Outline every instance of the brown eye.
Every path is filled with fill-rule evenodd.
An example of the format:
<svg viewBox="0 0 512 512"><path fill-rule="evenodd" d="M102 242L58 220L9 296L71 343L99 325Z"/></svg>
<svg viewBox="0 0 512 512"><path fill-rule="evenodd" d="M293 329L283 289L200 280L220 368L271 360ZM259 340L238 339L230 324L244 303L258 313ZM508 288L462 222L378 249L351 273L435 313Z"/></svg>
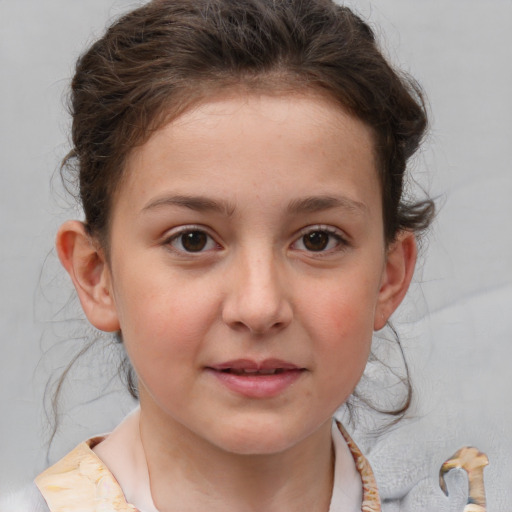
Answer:
<svg viewBox="0 0 512 512"><path fill-rule="evenodd" d="M313 231L303 236L302 238L304 246L307 250L316 252L320 251L324 251L328 246L331 235L324 231Z"/></svg>
<svg viewBox="0 0 512 512"><path fill-rule="evenodd" d="M213 238L209 234L202 230L196 229L185 229L174 235L165 242L169 245L176 251L184 253L199 253L211 250L219 247Z"/></svg>
<svg viewBox="0 0 512 512"><path fill-rule="evenodd" d="M291 246L292 249L306 252L307 253L322 253L329 254L340 251L349 245L340 230L336 228L328 226L311 226L302 230L302 234Z"/></svg>
<svg viewBox="0 0 512 512"><path fill-rule="evenodd" d="M181 244L184 250L190 252L197 252L202 251L206 246L208 241L208 237L205 232L197 231L191 231L182 234L180 238L181 238Z"/></svg>

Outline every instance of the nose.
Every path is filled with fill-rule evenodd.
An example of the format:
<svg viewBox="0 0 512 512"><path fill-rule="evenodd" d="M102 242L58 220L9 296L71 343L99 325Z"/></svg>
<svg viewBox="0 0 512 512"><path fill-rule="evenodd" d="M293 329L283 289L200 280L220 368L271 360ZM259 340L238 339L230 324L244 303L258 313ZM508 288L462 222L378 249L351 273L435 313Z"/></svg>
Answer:
<svg viewBox="0 0 512 512"><path fill-rule="evenodd" d="M228 290L223 305L222 317L225 324L236 331L246 331L256 335L261 335L275 333L287 327L293 319L293 310L288 295L290 290L286 285L286 280L283 272L280 268L275 256L271 250L266 255L259 251L257 256L240 255L226 277L225 285Z"/></svg>

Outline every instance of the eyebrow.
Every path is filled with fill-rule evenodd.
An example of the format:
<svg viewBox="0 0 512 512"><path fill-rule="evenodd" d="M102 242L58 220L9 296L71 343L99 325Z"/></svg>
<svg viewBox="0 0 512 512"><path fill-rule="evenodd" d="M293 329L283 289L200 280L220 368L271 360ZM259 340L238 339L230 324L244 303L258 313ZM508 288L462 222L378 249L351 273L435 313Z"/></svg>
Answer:
<svg viewBox="0 0 512 512"><path fill-rule="evenodd" d="M171 207L176 206L202 212L213 212L231 216L235 210L235 206L227 201L219 201L203 196L173 195L159 198L151 201L142 208L143 212L166 207ZM367 208L365 204L348 198L343 196L335 196L324 195L320 196L312 196L293 200L288 204L287 211L291 214L298 214L313 213L338 208L344 209L350 212L361 213L367 213Z"/></svg>
<svg viewBox="0 0 512 512"><path fill-rule="evenodd" d="M367 206L363 203L344 196L332 196L326 195L324 196L313 196L297 199L290 202L288 206L289 213L295 214L320 212L331 209L340 208L344 209L350 212L358 213L362 214L367 212Z"/></svg>
<svg viewBox="0 0 512 512"><path fill-rule="evenodd" d="M141 210L144 212L164 207L175 206L186 208L201 212L212 212L224 214L228 216L232 215L235 209L234 205L233 205L228 202L215 200L202 196L174 195L172 196L165 196L151 201Z"/></svg>

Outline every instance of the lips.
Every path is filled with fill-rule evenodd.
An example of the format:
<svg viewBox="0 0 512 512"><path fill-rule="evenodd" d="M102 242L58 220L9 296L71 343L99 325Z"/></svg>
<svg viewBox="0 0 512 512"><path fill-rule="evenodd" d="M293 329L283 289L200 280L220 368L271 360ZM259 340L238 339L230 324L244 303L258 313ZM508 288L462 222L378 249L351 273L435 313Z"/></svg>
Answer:
<svg viewBox="0 0 512 512"><path fill-rule="evenodd" d="M259 362L246 359L238 359L207 367L206 370L210 373L224 386L233 392L251 398L271 398L283 392L301 377L305 369L288 362L276 359L268 359Z"/></svg>
<svg viewBox="0 0 512 512"><path fill-rule="evenodd" d="M236 359L211 366L211 368L218 371L231 370L261 371L270 370L291 370L300 369L297 365L278 359L267 359L260 362L248 359Z"/></svg>
<svg viewBox="0 0 512 512"><path fill-rule="evenodd" d="M286 370L282 368L266 369L259 369L261 370L253 369L245 369L227 368L229 369L221 370L225 373L230 373L238 375L249 375L253 376L260 375L272 375L281 373Z"/></svg>

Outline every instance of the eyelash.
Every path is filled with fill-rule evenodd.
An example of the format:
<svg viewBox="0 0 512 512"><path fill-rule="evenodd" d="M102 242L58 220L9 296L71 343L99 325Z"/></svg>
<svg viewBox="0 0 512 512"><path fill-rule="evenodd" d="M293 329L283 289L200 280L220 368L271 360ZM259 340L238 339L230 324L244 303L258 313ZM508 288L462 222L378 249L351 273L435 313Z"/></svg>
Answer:
<svg viewBox="0 0 512 512"><path fill-rule="evenodd" d="M163 245L170 247L174 251L179 254L188 254L186 255L200 254L215 249L220 249L221 247L207 231L204 227L200 226L190 225L179 228L179 230L174 232L163 241ZM187 250L183 245L183 236L189 234L197 234L204 235L206 238L205 246L196 251ZM175 241L181 244L181 248L174 246ZM212 246L205 249L207 245Z"/></svg>
<svg viewBox="0 0 512 512"><path fill-rule="evenodd" d="M319 257L340 251L347 247L349 244L345 237L340 234L340 231L332 227L321 225L309 226L301 230L299 236L290 246L293 250L297 250ZM164 240L163 244L169 247L178 254L185 254L189 255L196 254L200 254L213 250L222 248L208 232L201 226L191 225L179 228L179 230L173 233ZM326 247L316 250L306 247L306 237L317 234L326 235L328 239L324 240L320 239L321 242L326 242ZM198 250L189 250L183 246L184 239L182 237L188 234L197 234L204 237L204 240L199 240L200 244ZM303 248L298 248L296 244L302 244ZM180 247L175 246L176 241L182 246ZM191 243L199 241L190 239ZM331 246L334 239L335 245ZM200 245L204 242L203 246Z"/></svg>
<svg viewBox="0 0 512 512"><path fill-rule="evenodd" d="M350 245L346 238L342 235L338 229L323 225L316 225L307 227L301 230L300 235L292 245L292 248L314 255L319 257L341 251ZM317 251L306 248L305 245L305 237L315 234L324 234L328 236L327 248L321 249ZM305 248L297 249L295 246L300 242ZM329 247L333 240L335 241L334 247Z"/></svg>

